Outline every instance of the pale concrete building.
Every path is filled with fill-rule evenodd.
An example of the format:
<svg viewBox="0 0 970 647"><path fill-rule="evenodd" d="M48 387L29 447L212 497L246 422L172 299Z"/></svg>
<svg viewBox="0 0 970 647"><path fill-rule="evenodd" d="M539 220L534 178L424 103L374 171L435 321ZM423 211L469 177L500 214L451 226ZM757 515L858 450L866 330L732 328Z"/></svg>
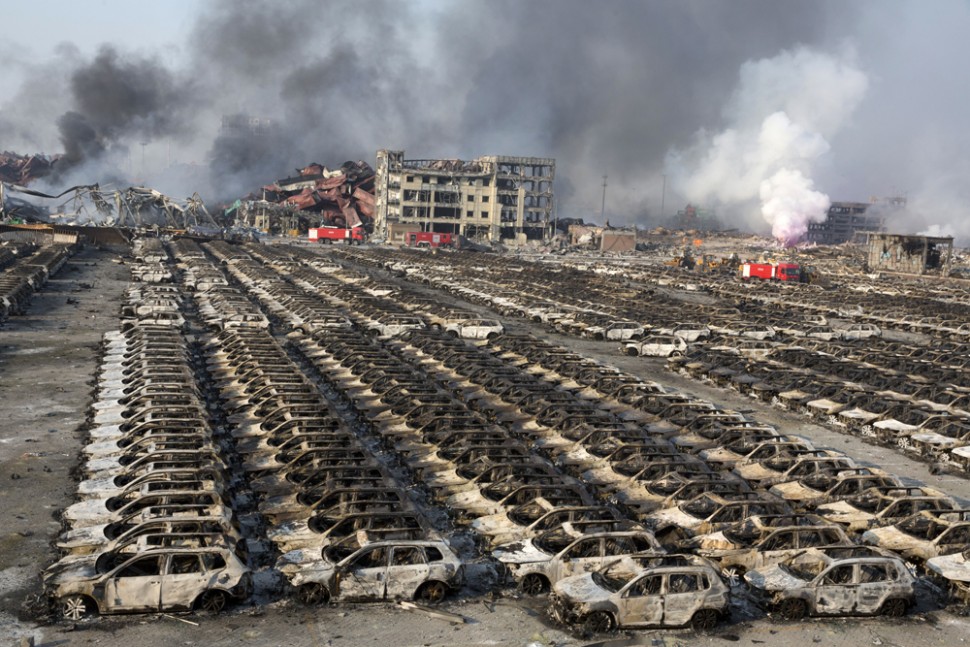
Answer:
<svg viewBox="0 0 970 647"><path fill-rule="evenodd" d="M517 242L547 238L550 234L554 195L555 160L549 158L486 156L471 161L453 160L405 160L403 151L379 150L377 154L375 193L375 237L388 238L389 231L429 231L460 234L474 240Z"/></svg>

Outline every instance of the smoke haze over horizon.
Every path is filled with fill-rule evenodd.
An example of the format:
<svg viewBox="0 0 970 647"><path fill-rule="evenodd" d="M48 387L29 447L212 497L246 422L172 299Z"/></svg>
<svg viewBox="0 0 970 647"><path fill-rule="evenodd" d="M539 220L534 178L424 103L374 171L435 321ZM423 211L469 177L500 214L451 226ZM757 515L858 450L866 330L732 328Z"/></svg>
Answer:
<svg viewBox="0 0 970 647"><path fill-rule="evenodd" d="M923 3L913 0L808 3L791 0L706 0L592 3L580 0L368 2L294 0L280 3L218 0L196 4L196 14L181 17L188 29L163 35L167 45L135 47L106 37L103 43L42 42L43 34L14 34L35 53L23 56L13 42L0 48L11 71L0 96L0 150L62 152L68 157L58 184L134 179L177 197L198 191L209 201L239 197L314 160L332 165L359 158L371 163L378 148L404 149L408 158L467 158L496 154L555 157L560 216L641 225L660 222L661 189L666 175L665 217L689 201L714 209L723 223L792 240L832 200L866 201L871 196L906 195L910 204L890 224L900 231L947 233L970 239L967 177L970 130L962 127L970 82L957 66L970 24L970 5L957 0ZM246 114L274 120L271 136L252 139L219 132L223 115ZM602 176L609 175L606 214L599 214ZM129 9L133 23L140 9Z"/></svg>

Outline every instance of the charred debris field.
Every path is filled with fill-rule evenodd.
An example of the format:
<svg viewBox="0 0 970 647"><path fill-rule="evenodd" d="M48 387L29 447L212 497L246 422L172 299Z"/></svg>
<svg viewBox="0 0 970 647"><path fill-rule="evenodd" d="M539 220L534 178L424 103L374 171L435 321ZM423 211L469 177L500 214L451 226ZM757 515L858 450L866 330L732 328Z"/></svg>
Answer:
<svg viewBox="0 0 970 647"><path fill-rule="evenodd" d="M140 238L123 248L7 244L0 251L0 386L5 424L0 432L0 495L5 521L0 537L0 637L42 644L370 644L656 644L821 642L831 644L953 644L966 634L965 609L970 597L970 299L962 286L828 268L828 286L741 280L732 273L687 273L645 253L619 258L496 254L357 246L318 246Z"/></svg>

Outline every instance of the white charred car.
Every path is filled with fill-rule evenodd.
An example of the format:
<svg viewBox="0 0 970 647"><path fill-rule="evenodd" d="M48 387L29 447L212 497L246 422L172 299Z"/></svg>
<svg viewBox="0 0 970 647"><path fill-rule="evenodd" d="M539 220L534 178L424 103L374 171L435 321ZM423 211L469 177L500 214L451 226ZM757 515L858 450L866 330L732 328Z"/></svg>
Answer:
<svg viewBox="0 0 970 647"><path fill-rule="evenodd" d="M611 530L606 532L581 533L571 522L533 538L500 546L493 550L493 555L503 567L506 581L517 581L524 592L530 595L538 595L549 591L552 585L564 578L598 569L611 562L620 561L629 570L637 568L632 556L639 554L659 555L665 552L651 533L642 529ZM615 527L624 528L618 524L611 524ZM595 530L590 525L585 530ZM626 528L635 527L629 523Z"/></svg>
<svg viewBox="0 0 970 647"><path fill-rule="evenodd" d="M106 565L93 558L68 570L59 571L45 583L49 595L57 600L64 618L75 622L91 614L173 611L198 608L212 613L221 611L231 599L243 600L252 593L252 579L249 568L229 549L224 547L170 548L155 549L134 555L124 555L122 562Z"/></svg>
<svg viewBox="0 0 970 647"><path fill-rule="evenodd" d="M622 349L627 355L634 356L668 357L682 355L687 352L688 346L683 338L673 334L664 335L658 334L647 336L641 340L625 344Z"/></svg>
<svg viewBox="0 0 970 647"><path fill-rule="evenodd" d="M439 602L451 591L459 589L464 582L464 566L445 540L389 540L366 543L358 549L346 549L340 544L327 547L313 560L307 559L306 551L295 551L279 560L278 567L296 589L296 598L306 605L322 604L332 600L363 600L378 601L386 599L405 598L431 603Z"/></svg>
<svg viewBox="0 0 970 647"><path fill-rule="evenodd" d="M856 547L822 551L810 550L787 562L748 572L745 578L756 601L779 612L786 620L796 620L808 615L885 615L896 617L903 616L914 601L916 580L903 561L897 557L871 549Z"/></svg>
<svg viewBox="0 0 970 647"><path fill-rule="evenodd" d="M619 321L615 322L611 322L604 326L588 326L582 331L582 336L591 338L597 340L613 340L624 341L637 338L643 335L645 331L644 327L636 322L628 321Z"/></svg>
<svg viewBox="0 0 970 647"><path fill-rule="evenodd" d="M714 567L704 559L696 556L675 555L662 557L636 558L641 568L633 572L614 564L596 571L563 579L554 586L551 612L558 620L567 624L581 624L588 633L603 633L625 627L664 627L690 625L697 630L710 630L728 613L729 590Z"/></svg>
<svg viewBox="0 0 970 647"><path fill-rule="evenodd" d="M504 326L498 321L486 319L466 319L446 325L444 329L446 333L452 336L464 339L492 339L504 333Z"/></svg>

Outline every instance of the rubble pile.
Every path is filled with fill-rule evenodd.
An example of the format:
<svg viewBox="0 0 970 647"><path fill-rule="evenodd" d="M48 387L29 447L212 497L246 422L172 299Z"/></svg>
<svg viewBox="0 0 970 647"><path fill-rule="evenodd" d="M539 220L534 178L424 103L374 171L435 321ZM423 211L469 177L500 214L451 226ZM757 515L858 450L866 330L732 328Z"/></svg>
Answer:
<svg viewBox="0 0 970 647"><path fill-rule="evenodd" d="M21 155L13 152L5 151L0 154L0 182L26 186L33 181L49 175L53 170L61 155L49 156L41 154L33 155Z"/></svg>
<svg viewBox="0 0 970 647"><path fill-rule="evenodd" d="M374 188L375 172L365 161L349 161L332 170L318 163L313 163L299 170L298 176L278 180L275 184L263 186L264 200L290 207L297 210L320 215L320 225L349 228L362 226L370 232L372 228L374 213Z"/></svg>

